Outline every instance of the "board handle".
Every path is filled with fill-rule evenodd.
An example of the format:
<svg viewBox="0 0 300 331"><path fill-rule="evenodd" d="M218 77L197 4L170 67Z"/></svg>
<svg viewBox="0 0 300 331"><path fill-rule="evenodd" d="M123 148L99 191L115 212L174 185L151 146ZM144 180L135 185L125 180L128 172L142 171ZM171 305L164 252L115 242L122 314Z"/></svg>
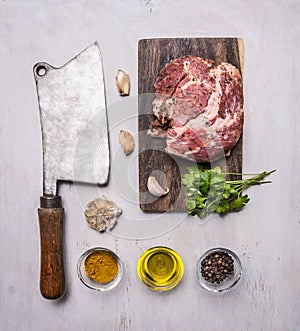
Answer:
<svg viewBox="0 0 300 331"><path fill-rule="evenodd" d="M53 300L61 298L65 292L65 281L63 261L63 226L64 210L62 207L61 196L42 196L40 199L40 204L41 208L38 209L40 231L41 253L40 280L40 291L43 297L47 299Z"/></svg>

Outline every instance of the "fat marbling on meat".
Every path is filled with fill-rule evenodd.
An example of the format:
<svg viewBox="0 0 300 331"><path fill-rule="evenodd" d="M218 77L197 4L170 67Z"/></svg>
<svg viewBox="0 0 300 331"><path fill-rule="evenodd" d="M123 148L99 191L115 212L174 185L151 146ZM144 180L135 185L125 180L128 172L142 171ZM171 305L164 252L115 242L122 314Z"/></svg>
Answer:
<svg viewBox="0 0 300 331"><path fill-rule="evenodd" d="M208 162L216 160L225 155L229 155L232 148L238 141L242 131L244 115L243 110L243 88L241 74L236 67L228 63L222 63L216 66L214 61L194 56L185 56L169 62L161 71L155 82L154 86L156 91L153 103L153 110L155 117L148 132L151 136L159 138L166 138L167 147L166 151L171 154L198 162Z"/></svg>

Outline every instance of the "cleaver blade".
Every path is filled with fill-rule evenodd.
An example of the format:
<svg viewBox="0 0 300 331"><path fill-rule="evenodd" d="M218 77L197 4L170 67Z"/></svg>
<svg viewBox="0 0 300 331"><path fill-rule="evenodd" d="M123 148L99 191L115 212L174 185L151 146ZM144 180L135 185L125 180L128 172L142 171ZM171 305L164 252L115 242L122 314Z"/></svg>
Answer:
<svg viewBox="0 0 300 331"><path fill-rule="evenodd" d="M59 68L55 68L46 63L37 63L34 67L34 73L39 103L43 142L43 152L44 194L51 195L57 195L57 180L69 181L103 185L107 183L109 174L109 150L105 94L101 55L98 43L95 42L66 64Z"/></svg>
<svg viewBox="0 0 300 331"><path fill-rule="evenodd" d="M60 68L56 68L44 62L37 63L33 68L38 98L42 133L43 161L43 195L40 199L40 206L38 210L40 227L41 247L41 263L40 286L41 294L48 299L57 299L63 296L65 291L65 281L63 263L62 226L64 213L61 198L58 194L58 181L68 181L103 185L108 182L110 161L104 81L101 55L98 43L96 41Z"/></svg>

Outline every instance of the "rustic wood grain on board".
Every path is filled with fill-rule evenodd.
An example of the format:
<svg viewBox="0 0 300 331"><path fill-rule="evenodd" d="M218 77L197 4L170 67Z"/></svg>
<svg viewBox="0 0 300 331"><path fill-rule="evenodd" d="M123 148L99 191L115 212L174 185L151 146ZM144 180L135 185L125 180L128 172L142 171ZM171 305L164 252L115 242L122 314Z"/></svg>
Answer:
<svg viewBox="0 0 300 331"><path fill-rule="evenodd" d="M151 122L154 117L152 113L152 103L155 91L154 84L156 78L163 67L173 59L186 55L195 55L200 57L213 59L218 64L222 62L228 62L234 65L243 73L243 43L242 39L236 38L171 38L167 39L144 39L139 41L138 58L138 82L139 104L139 178L140 208L144 211L152 212L179 211L185 211L185 193L181 186L181 177L185 172L187 167L193 163L175 157L164 152L166 145L165 140L154 138L147 136L147 131ZM159 180L170 189L169 194L158 199L154 199L147 190L147 180L149 175L154 171ZM233 149L230 156L226 158L227 168L227 172L242 173L242 136Z"/></svg>

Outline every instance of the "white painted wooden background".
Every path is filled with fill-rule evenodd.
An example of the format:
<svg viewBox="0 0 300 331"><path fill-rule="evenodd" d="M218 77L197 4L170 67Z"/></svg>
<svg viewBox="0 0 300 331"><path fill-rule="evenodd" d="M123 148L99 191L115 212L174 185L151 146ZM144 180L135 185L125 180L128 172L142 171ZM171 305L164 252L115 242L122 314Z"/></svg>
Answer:
<svg viewBox="0 0 300 331"><path fill-rule="evenodd" d="M139 1L99 1L1 0L0 5L0 115L0 212L0 330L209 330L300 330L300 264L299 241L300 235L299 168L300 162L299 135L299 21L300 1L259 0L253 1L190 1L151 0ZM68 293L62 302L50 302L43 299L39 292L39 230L36 210L38 206L42 188L42 163L41 138L37 99L32 71L33 64L41 60L60 66L92 42L98 40L102 51L108 104L112 105L120 100L115 85L115 74L119 68L129 72L132 80L132 96L137 95L137 44L139 39L151 37L185 37L189 36L237 36L245 39L245 90L244 171L249 172L277 169L271 185L248 189L252 201L242 212L221 218L216 216L202 226L195 218L185 217L174 230L151 239L143 240L124 239L108 234L100 234L87 227L82 213L85 201L93 192L83 190L83 197L78 198L78 187L67 184L61 186L66 215L65 226L65 264ZM139 282L135 271L137 259L146 248L162 244L171 247L181 255L185 263L185 278L175 290L162 294L154 293ZM198 258L205 250L215 246L224 246L233 250L240 256L244 270L243 278L235 288L226 294L218 295L205 292L196 281L195 265ZM108 293L98 293L85 288L76 277L76 264L79 256L86 249L98 245L115 250L125 264L125 276L119 287ZM136 205L118 197L115 182L111 179L110 186L102 191L110 194L123 205L124 214L143 216ZM132 158L133 178L137 168L137 159ZM128 124L131 130L137 130L135 121ZM122 171L121 164L114 164L115 170ZM116 138L112 138L112 150L116 143ZM116 230L122 228L122 217Z"/></svg>

